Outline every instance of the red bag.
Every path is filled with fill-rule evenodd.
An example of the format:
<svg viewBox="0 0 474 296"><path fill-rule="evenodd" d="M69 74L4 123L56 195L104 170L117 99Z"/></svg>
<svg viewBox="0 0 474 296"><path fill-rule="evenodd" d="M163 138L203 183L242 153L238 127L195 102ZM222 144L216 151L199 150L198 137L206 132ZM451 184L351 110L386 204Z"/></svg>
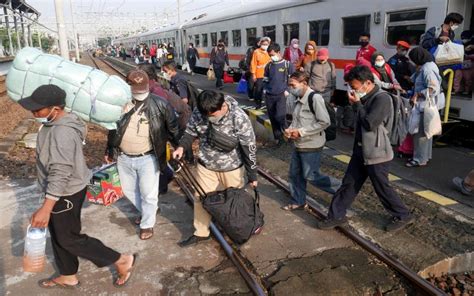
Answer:
<svg viewBox="0 0 474 296"><path fill-rule="evenodd" d="M224 83L234 83L234 80L232 76L231 76L226 72L224 72L224 74L223 79Z"/></svg>
<svg viewBox="0 0 474 296"><path fill-rule="evenodd" d="M406 155L413 155L414 144L413 141L413 136L409 134L408 134L405 139L402 143L398 148L398 152L402 153Z"/></svg>

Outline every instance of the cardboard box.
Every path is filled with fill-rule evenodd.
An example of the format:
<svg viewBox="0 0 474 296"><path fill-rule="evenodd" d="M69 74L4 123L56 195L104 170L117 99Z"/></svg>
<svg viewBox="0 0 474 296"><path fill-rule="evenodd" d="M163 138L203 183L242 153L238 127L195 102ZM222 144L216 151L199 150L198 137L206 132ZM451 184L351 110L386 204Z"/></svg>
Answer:
<svg viewBox="0 0 474 296"><path fill-rule="evenodd" d="M88 189L86 194L88 201L93 203L100 204L107 206L112 204L119 199L123 197L123 192L121 187L120 180L116 164L112 164L104 167L93 173L92 184L88 185Z"/></svg>

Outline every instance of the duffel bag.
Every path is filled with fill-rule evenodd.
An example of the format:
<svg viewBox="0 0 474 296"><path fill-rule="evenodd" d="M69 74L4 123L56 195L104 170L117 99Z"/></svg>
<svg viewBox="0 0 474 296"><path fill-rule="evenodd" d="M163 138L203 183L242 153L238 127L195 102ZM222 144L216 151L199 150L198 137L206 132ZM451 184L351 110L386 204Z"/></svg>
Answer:
<svg viewBox="0 0 474 296"><path fill-rule="evenodd" d="M246 189L229 188L223 191L208 193L202 202L203 206L223 229L226 234L230 237L232 241L238 244L242 244L249 240L252 234L260 227L264 226L264 214L260 211L259 202L259 193L255 188L255 199Z"/></svg>

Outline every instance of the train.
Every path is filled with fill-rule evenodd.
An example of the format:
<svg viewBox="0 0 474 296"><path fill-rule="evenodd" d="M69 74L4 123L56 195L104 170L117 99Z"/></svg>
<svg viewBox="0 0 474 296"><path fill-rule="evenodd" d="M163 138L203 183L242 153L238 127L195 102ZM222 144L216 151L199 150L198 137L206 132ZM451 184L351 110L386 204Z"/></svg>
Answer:
<svg viewBox="0 0 474 296"><path fill-rule="evenodd" d="M190 42L194 43L201 57L197 64L198 67L208 68L210 52L219 39L223 39L227 45L231 66L236 68L249 47L255 43L257 37L268 36L283 48L287 46L292 38L299 38L301 47L309 40L316 41L318 48L325 47L329 49L331 61L335 64L337 71L337 90L344 90L343 69L346 64L355 62L356 51L359 46L358 40L360 32L369 32L371 36L371 44L380 51L384 52L387 59L396 52L396 41L405 40L415 46L419 44L421 35L430 27L441 25L446 15L451 12L458 12L464 16L464 21L456 32L456 37L459 38L462 31L474 29L474 0L376 0L357 0L353 1L341 0L311 0L283 1L277 0L273 2L267 1L255 2L250 5L233 4L235 6L219 11L210 11L199 15L189 21L131 36L114 39L113 44L123 44L129 48L139 43L159 43L173 44L177 52L176 57L178 63L184 63L186 48ZM451 118L474 122L474 94L469 97L453 95L449 112Z"/></svg>

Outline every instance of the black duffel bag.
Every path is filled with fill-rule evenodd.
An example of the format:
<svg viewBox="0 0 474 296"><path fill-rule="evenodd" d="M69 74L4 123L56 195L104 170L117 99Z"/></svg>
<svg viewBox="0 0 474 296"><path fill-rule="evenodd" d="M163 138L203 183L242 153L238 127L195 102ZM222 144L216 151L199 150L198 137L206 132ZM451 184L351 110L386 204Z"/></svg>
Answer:
<svg viewBox="0 0 474 296"><path fill-rule="evenodd" d="M255 199L246 189L230 188L223 191L208 193L202 201L203 206L221 227L234 243L242 244L249 240L252 234L260 227L264 226L264 214L260 211L259 202L259 192L255 188Z"/></svg>

